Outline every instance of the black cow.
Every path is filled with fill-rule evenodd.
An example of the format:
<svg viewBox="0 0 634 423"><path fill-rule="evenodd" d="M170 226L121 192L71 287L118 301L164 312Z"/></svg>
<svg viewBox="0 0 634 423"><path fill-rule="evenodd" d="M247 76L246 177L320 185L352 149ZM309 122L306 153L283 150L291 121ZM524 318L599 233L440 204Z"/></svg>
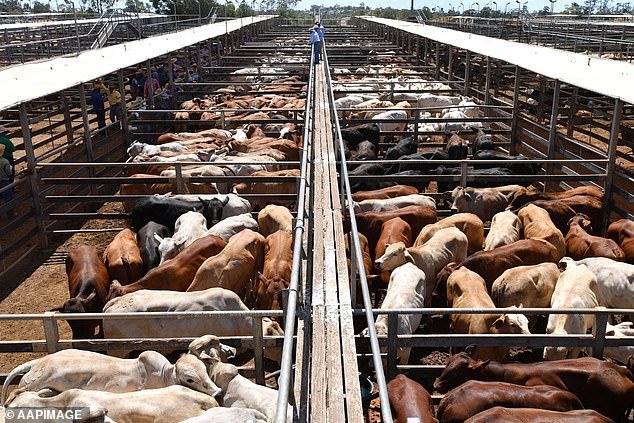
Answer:
<svg viewBox="0 0 634 423"><path fill-rule="evenodd" d="M502 176L512 176L513 172L507 168L501 167L495 167L493 168L475 170L468 173L476 176L475 180L469 182L468 186L475 187L491 187L504 185L498 181L486 179L478 179L477 175L487 176L489 175ZM444 166L439 166L436 169L436 174L440 176L451 175L460 175L461 169L459 168L451 168ZM459 185L459 181L438 181L438 192L444 192L452 189Z"/></svg>
<svg viewBox="0 0 634 423"><path fill-rule="evenodd" d="M534 175L538 173L541 166L537 163L530 164L521 162L529 159L523 156L511 156L497 151L489 150L481 150L476 153L473 158L479 160L504 160L508 163L503 163L488 165L485 164L475 165L476 168L480 168L503 167L511 170L514 175Z"/></svg>
<svg viewBox="0 0 634 423"><path fill-rule="evenodd" d="M160 256L158 252L159 243L155 236L155 234L163 238L171 236L170 230L165 226L152 221L150 221L139 230L137 234L137 241L143 262L144 273L159 265L160 261Z"/></svg>
<svg viewBox="0 0 634 423"><path fill-rule="evenodd" d="M222 214L222 208L228 203L228 196L224 201L214 198L211 200L204 200L200 199L196 202L189 202L163 196L154 196L138 200L134 208L131 213L132 224L133 228L137 231L151 221L161 224L167 227L173 232L176 220L183 214L189 211L194 211L202 213L207 220L208 225L212 225L220 221Z"/></svg>
<svg viewBox="0 0 634 423"><path fill-rule="evenodd" d="M397 181L397 183L407 184L408 185L413 186L419 190L419 191L424 193L429 184L429 180L409 180L404 181ZM404 170L406 171L400 171L391 175L393 176L424 176L429 174L419 170Z"/></svg>
<svg viewBox="0 0 634 423"><path fill-rule="evenodd" d="M367 124L359 125L347 128L341 130L342 137L349 149L356 150L359 144L363 141L370 141L374 145L376 150L378 150L380 137L380 129L377 123L369 123Z"/></svg>
<svg viewBox="0 0 634 423"><path fill-rule="evenodd" d="M359 160L357 161L366 160L375 160L376 158L375 146L369 141L362 141L358 146L357 150L351 152L351 160Z"/></svg>
<svg viewBox="0 0 634 423"><path fill-rule="evenodd" d="M473 143L473 150L472 152L474 156L478 151L487 150L494 150L495 146L491 137L486 134L479 128Z"/></svg>
<svg viewBox="0 0 634 423"><path fill-rule="evenodd" d="M401 172L409 170L419 171L425 173L429 173L439 165L433 161L438 160L449 160L449 155L446 151L440 150L429 151L416 153L400 157L399 160L404 161L398 167L398 172ZM409 160L427 160L430 162L428 163L405 164Z"/></svg>
<svg viewBox="0 0 634 423"><path fill-rule="evenodd" d="M385 170L382 164L362 164L354 169L348 172L349 176L358 176L377 175L381 175L385 174ZM367 190L380 189L378 188L374 188L376 182L372 181L363 182L363 181L355 182L351 181L351 191ZM379 188L395 185L395 183L390 183Z"/></svg>
<svg viewBox="0 0 634 423"><path fill-rule="evenodd" d="M387 149L384 159L387 160L396 160L403 156L413 154L417 152L418 144L416 140L412 137L408 137L402 139L395 144L391 147Z"/></svg>
<svg viewBox="0 0 634 423"><path fill-rule="evenodd" d="M468 154L468 141L460 137L457 133L453 133L449 139L447 143L446 149L451 160L459 160L466 159Z"/></svg>

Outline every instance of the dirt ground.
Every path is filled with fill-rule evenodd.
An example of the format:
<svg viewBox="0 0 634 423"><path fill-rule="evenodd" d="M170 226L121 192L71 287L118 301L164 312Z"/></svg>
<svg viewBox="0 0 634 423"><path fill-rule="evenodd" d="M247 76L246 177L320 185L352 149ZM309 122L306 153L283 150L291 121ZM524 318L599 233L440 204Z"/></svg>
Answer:
<svg viewBox="0 0 634 423"><path fill-rule="evenodd" d="M3 281L3 290L0 294L0 314L12 314L41 313L61 305L68 297L68 288L64 262L66 254L72 248L81 244L93 245L102 253L117 232L104 232L102 233L81 233L73 235L64 240L59 240L58 245L42 253L36 254L21 268L16 269L13 280ZM20 321L0 321L0 340L30 340L45 339L42 324L38 321L18 320ZM0 373L6 373L17 365L41 355L30 353L2 353L0 357ZM125 220L90 220L81 227L87 229L125 227ZM118 212L123 211L122 203L108 203L99 209L103 212ZM59 322L60 339L71 339L71 332L69 326L64 322Z"/></svg>

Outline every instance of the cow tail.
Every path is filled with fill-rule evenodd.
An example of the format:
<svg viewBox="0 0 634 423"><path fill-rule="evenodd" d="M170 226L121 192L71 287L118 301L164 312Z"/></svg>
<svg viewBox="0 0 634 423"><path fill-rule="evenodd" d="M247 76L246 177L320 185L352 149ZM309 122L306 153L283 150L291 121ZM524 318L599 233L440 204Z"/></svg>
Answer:
<svg viewBox="0 0 634 423"><path fill-rule="evenodd" d="M2 387L0 403L1 406L5 406L6 393L9 385L14 378L18 375L24 375L30 371L34 363L40 359L36 359L22 364L12 370L7 376Z"/></svg>

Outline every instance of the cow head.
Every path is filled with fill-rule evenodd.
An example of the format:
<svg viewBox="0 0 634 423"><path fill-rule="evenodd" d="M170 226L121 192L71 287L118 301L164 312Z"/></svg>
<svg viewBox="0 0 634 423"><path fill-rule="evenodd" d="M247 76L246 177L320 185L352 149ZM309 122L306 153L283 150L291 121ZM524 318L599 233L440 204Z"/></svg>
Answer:
<svg viewBox="0 0 634 423"><path fill-rule="evenodd" d="M452 212L461 212L467 210L471 210L474 199L472 192L470 189L458 186L451 192L451 196L453 201L451 208Z"/></svg>
<svg viewBox="0 0 634 423"><path fill-rule="evenodd" d="M62 306L50 310L62 313L72 313L74 314L90 312L95 308L90 305L97 299L97 293L94 291L85 298L76 297L68 299ZM67 322L71 328L74 339L89 339L95 337L95 330L99 325L99 321L81 319L83 320L68 320Z"/></svg>
<svg viewBox="0 0 634 423"><path fill-rule="evenodd" d="M232 347L225 345L220 342L219 338L213 335L205 335L193 340L188 347L189 353L194 355L204 362L224 362L231 358L235 357L236 353L236 349Z"/></svg>
<svg viewBox="0 0 634 423"><path fill-rule="evenodd" d="M205 393L213 397L220 395L222 391L210 378L205 363L193 354L184 354L175 362L175 372L178 383L194 390Z"/></svg>
<svg viewBox="0 0 634 423"><path fill-rule="evenodd" d="M259 280L258 289L258 307L265 309L280 310L283 308L282 299L282 294L283 290L288 288L289 282L284 280L278 276L271 278L266 278L263 274L259 273L258 276Z"/></svg>
<svg viewBox="0 0 634 423"><path fill-rule="evenodd" d="M272 319L267 317L263 317L262 320L263 336L284 336L284 332L279 323ZM281 361L281 348L276 347L272 348L266 348L264 352L264 356L278 363L282 362Z"/></svg>
<svg viewBox="0 0 634 423"><path fill-rule="evenodd" d="M528 327L528 320L525 315L509 313L510 314L503 314L493 322L490 328L490 333L499 334L530 334ZM509 309L518 309L514 306ZM520 309L522 306L520 303Z"/></svg>
<svg viewBox="0 0 634 423"><path fill-rule="evenodd" d="M130 157L134 157L142 153L144 146L144 144L137 141L133 141L127 151L127 153Z"/></svg>
<svg viewBox="0 0 634 423"><path fill-rule="evenodd" d="M223 208L228 204L229 200L228 194L223 201L217 198L213 198L209 200L205 200L199 197L199 200L202 204L202 213L207 220L209 228L222 220Z"/></svg>
<svg viewBox="0 0 634 423"><path fill-rule="evenodd" d="M570 227L573 225L578 225L584 230L589 233L592 232L592 228L590 218L586 215L582 213L578 213L568 221L568 226Z"/></svg>
<svg viewBox="0 0 634 423"><path fill-rule="evenodd" d="M163 238L155 233L153 238L159 243L158 247L158 251L160 256L160 264L164 263L167 260L174 257L176 249L176 243L172 237L167 237Z"/></svg>
<svg viewBox="0 0 634 423"><path fill-rule="evenodd" d="M490 361L478 361L474 359L466 352L462 352L449 358L449 362L441 374L434 383L434 388L441 393L445 393L471 379L482 380L482 376Z"/></svg>
<svg viewBox="0 0 634 423"><path fill-rule="evenodd" d="M383 255L375 260L375 265L378 270L385 271L393 270L407 262L414 263L413 257L411 256L403 242L398 242L391 244L386 244L386 249Z"/></svg>

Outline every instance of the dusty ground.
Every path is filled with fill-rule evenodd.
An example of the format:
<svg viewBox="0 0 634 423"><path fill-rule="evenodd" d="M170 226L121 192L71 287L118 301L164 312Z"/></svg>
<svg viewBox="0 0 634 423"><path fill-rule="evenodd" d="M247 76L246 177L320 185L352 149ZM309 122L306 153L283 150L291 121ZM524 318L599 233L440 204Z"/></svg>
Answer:
<svg viewBox="0 0 634 423"><path fill-rule="evenodd" d="M54 248L33 256L25 265L15 271L15 277L10 280L3 281L3 290L0 294L0 314L7 314L42 313L60 305L68 298L68 288L64 262L65 254L73 247L82 244L92 245L103 251L117 232L76 234L62 241ZM41 323L37 321L0 321L0 340L29 340L44 339L44 334ZM28 353L6 354L0 354L0 373L6 373L18 364L37 357L37 354ZM125 226L125 221L117 220L92 220L83 225L82 228L113 228ZM103 206L99 211L106 212L113 212L124 211L121 203L110 203ZM68 340L71 336L70 328L65 322L60 322L59 327L60 337Z"/></svg>

